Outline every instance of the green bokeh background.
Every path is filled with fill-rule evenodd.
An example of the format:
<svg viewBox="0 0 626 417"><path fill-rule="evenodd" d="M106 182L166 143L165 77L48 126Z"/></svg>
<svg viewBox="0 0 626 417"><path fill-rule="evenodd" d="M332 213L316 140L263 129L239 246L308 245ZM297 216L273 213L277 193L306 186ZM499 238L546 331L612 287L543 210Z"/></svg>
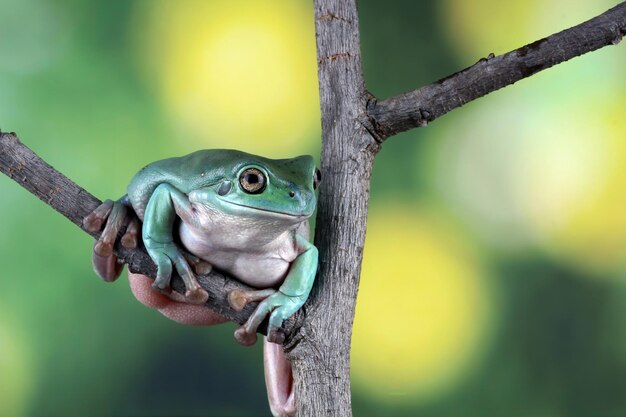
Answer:
<svg viewBox="0 0 626 417"><path fill-rule="evenodd" d="M490 305L473 349L458 373L433 389L408 388L397 398L385 388L385 379L367 378L367 366L355 362L353 403L356 416L591 416L626 416L626 267L626 224L618 221L596 240L565 233L574 226L554 227L556 221L528 211L551 193L534 194L553 173L550 169L519 176L508 171L517 153L551 156L550 168L570 167L550 146L551 141L568 146L570 127L587 126L584 139L606 147L608 155L619 154L625 133L626 51L622 45L585 56L464 107L422 130L407 132L387 142L377 160L372 182L371 221L381 225L368 236L368 246L376 245L398 210L415 214L427 212L445 224L446 234L457 236L471 249L472 268ZM90 269L91 239L6 177L0 177L0 237L0 416L116 416L173 415L248 416L269 415L264 392L260 346L245 348L233 343L231 323L210 329L180 326L135 302L123 278L114 284L102 283ZM205 147L229 147L229 139L188 133L176 121L145 66L137 39L142 36L141 13L151 2L55 0L0 0L0 129L17 132L22 140L52 165L100 198L121 196L130 177L147 162ZM490 1L477 1L473 16L455 1L361 0L360 5L364 70L369 89L380 98L403 92L453 73L491 52L502 53L519 45L517 35L530 42L606 10L612 2L602 1L595 7L557 7L564 2L511 1L490 13ZM367 296L366 282L383 278L389 295L423 274L415 259L377 258L366 250L367 262L399 264L398 276L376 277L364 270L363 299ZM459 20L488 31L500 19L511 19L511 30L493 37L493 46L479 44L480 35L465 34ZM404 343L399 331L410 332L420 323L400 322L392 307L385 311L390 343ZM625 207L624 173L615 180L597 179L593 184L613 183L605 207ZM410 356L398 357L363 346L366 335L354 349L390 362L391 376ZM319 126L302 132L299 151L319 154ZM463 165L487 167L487 183L464 178ZM520 35L515 23L542 15L543 27ZM359 314L378 313L373 306L359 302L356 321L360 327ZM610 218L598 208L587 217ZM415 380L426 381L436 376L415 374Z"/></svg>

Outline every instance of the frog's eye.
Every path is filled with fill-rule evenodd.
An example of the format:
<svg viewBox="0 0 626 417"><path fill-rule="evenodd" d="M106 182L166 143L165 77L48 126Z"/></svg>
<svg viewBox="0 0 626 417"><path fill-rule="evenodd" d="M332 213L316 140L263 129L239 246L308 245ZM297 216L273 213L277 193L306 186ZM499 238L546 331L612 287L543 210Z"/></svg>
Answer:
<svg viewBox="0 0 626 417"><path fill-rule="evenodd" d="M267 181L266 177L264 173L258 169L254 168L250 168L245 170L240 174L239 181L240 185L244 192L251 194L257 194L262 192L265 188Z"/></svg>
<svg viewBox="0 0 626 417"><path fill-rule="evenodd" d="M314 190L318 188L318 187L321 182L321 171L318 169L317 168L313 176L313 188Z"/></svg>

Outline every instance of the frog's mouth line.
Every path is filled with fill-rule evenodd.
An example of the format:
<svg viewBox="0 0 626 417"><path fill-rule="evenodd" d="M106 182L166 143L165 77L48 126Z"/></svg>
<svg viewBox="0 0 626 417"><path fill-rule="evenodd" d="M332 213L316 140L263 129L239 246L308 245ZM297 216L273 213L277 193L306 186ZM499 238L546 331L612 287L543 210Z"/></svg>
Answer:
<svg viewBox="0 0 626 417"><path fill-rule="evenodd" d="M308 218L313 214L306 214L296 215L288 213L269 210L264 209L247 205L235 203L227 200L219 199L221 201L228 204L254 210L263 212L271 214L277 217L287 217L291 219L299 219L303 220Z"/></svg>

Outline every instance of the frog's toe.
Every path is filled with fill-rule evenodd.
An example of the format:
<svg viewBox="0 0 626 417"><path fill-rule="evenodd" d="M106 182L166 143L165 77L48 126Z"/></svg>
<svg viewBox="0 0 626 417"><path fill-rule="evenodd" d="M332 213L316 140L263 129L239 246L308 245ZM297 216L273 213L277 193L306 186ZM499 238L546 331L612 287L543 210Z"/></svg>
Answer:
<svg viewBox="0 0 626 417"><path fill-rule="evenodd" d="M241 290L234 290L228 293L228 300L229 304L233 309L237 311L241 311L250 302L260 301L265 299L270 296L277 291L273 289L265 289L263 290L253 290L249 291Z"/></svg>
<svg viewBox="0 0 626 417"><path fill-rule="evenodd" d="M194 273L189 263L184 255L177 249L174 249L169 256L174 262L177 272L181 277L185 285L186 289L185 297L188 302L194 304L204 304L208 299L208 293L200 286ZM192 257L194 255L188 255Z"/></svg>
<svg viewBox="0 0 626 417"><path fill-rule="evenodd" d="M140 223L138 218L133 216L128 225L124 234L121 239L121 243L125 248L132 249L137 247L138 242L138 238L141 228Z"/></svg>
<svg viewBox="0 0 626 417"><path fill-rule="evenodd" d="M256 331L250 332L246 330L245 326L241 326L234 332L234 336L238 343L245 346L250 346L254 345L257 341L257 336Z"/></svg>
<svg viewBox="0 0 626 417"><path fill-rule="evenodd" d="M113 250L113 244L109 242L98 240L94 246L94 253L102 257L107 257L112 256Z"/></svg>
<svg viewBox="0 0 626 417"><path fill-rule="evenodd" d="M186 301L192 304L205 304L209 297L207 291L200 287L196 287L198 288L193 288L186 291L185 296Z"/></svg>
<svg viewBox="0 0 626 417"><path fill-rule="evenodd" d="M105 200L101 205L83 219L83 226L88 232L95 233L101 230L102 226L110 214L114 204L112 200Z"/></svg>
<svg viewBox="0 0 626 417"><path fill-rule="evenodd" d="M211 264L188 252L183 252L184 257L188 263L193 269L197 275L206 275L211 272L213 268Z"/></svg>
<svg viewBox="0 0 626 417"><path fill-rule="evenodd" d="M248 301L245 295L245 291L239 290L234 290L228 293L228 301L230 306L236 311L240 311L244 308Z"/></svg>
<svg viewBox="0 0 626 417"><path fill-rule="evenodd" d="M210 273L212 271L213 267L210 263L203 261L201 261L193 265L194 271L199 275L206 275Z"/></svg>
<svg viewBox="0 0 626 417"><path fill-rule="evenodd" d="M94 249L92 256L92 263L94 271L104 280L108 282L111 282L118 278L123 268L123 264L118 262L116 255L102 256L98 255Z"/></svg>

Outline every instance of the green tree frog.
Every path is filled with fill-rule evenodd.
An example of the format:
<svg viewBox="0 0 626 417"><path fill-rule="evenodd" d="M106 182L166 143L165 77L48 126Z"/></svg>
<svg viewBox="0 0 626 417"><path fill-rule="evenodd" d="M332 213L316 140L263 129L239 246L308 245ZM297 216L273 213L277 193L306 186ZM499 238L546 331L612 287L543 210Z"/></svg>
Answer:
<svg viewBox="0 0 626 417"><path fill-rule="evenodd" d="M209 296L196 281L196 273L206 273L214 266L259 290L231 293L228 298L233 308L242 308L250 301L261 301L248 321L235 332L235 338L244 345L255 344L257 326L269 315L268 341L281 344L283 335L279 331L282 321L296 312L307 299L317 271L318 251L309 241L309 219L316 207L315 191L322 177L311 156L304 156L288 159L270 159L234 150L202 150L185 156L161 160L147 165L133 177L127 189L127 194L117 201L108 200L86 217L83 224L92 231L104 230L94 247L93 263L95 271L105 280L112 281L120 275L121 268L112 252L119 230L128 225L120 243L127 247L136 247L140 230L143 243L158 268L158 274L152 286L157 291L169 294L171 273L174 267L186 285L185 301L194 304L204 304ZM128 211L129 207L135 212L142 224Z"/></svg>

